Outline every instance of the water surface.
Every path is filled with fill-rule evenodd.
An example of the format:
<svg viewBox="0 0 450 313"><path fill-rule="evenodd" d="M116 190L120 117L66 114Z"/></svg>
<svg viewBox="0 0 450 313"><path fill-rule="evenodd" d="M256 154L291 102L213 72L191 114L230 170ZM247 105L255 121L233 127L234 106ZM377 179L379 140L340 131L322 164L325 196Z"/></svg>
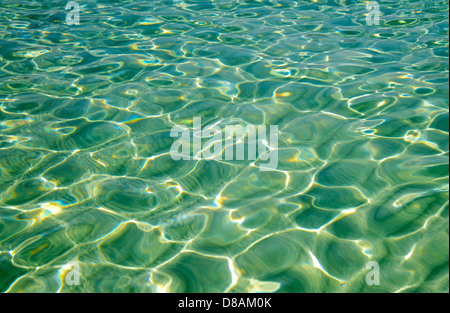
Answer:
<svg viewBox="0 0 450 313"><path fill-rule="evenodd" d="M80 1L80 25L66 25L65 1L0 1L0 292L448 292L449 273L448 164L448 1L380 1L381 25L366 24L366 1L248 0ZM278 169L262 172L254 161L187 160L175 162L170 156L170 129L177 124L192 127L193 117L201 117L204 125L277 125L279 129ZM366 284L367 262L376 261L380 266L380 285ZM81 268L80 285L68 285L64 278L76 263Z"/></svg>

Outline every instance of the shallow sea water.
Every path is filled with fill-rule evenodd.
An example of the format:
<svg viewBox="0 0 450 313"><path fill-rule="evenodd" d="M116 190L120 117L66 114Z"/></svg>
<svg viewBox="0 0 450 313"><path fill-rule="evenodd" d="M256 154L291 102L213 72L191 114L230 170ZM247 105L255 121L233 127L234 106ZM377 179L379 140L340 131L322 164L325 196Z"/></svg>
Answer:
<svg viewBox="0 0 450 313"><path fill-rule="evenodd" d="M66 25L65 1L0 1L0 292L449 292L448 153L448 1L380 1L381 25L366 25L366 1L325 0L266 0L80 1L80 25ZM171 144L170 129L175 125L192 126L193 117L201 117L204 125L277 125L279 129L278 168L271 171L259 171L258 162L207 160L174 161L169 154ZM376 261L380 267L380 285L366 284L367 262ZM80 269L80 285L68 285L64 277L77 263Z"/></svg>

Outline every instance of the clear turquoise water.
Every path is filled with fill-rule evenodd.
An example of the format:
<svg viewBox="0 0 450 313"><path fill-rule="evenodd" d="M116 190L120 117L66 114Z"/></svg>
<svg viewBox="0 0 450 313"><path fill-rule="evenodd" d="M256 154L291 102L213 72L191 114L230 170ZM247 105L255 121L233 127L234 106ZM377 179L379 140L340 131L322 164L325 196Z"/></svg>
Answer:
<svg viewBox="0 0 450 313"><path fill-rule="evenodd" d="M380 1L381 25L366 25L366 5L363 1L285 0L81 1L80 25L66 25L65 1L0 1L0 292L449 292L448 153L448 1ZM201 117L204 124L278 125L279 129L279 165L277 170L262 172L249 161L173 161L168 152L173 141L168 134L174 124L192 127L192 117ZM367 263L374 260L380 264L380 285L366 285ZM64 279L74 261L80 266L80 285L68 285Z"/></svg>

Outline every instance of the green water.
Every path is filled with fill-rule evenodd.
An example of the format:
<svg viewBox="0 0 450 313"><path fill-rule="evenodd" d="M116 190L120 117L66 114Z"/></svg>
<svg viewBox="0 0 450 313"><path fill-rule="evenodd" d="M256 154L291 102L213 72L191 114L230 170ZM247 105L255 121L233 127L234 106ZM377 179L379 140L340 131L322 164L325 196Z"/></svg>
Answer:
<svg viewBox="0 0 450 313"><path fill-rule="evenodd" d="M449 292L448 141L448 1L379 1L381 16L380 25L367 25L365 1L299 0L188 0L146 1L80 0L80 25L66 25L65 1L0 1L0 292ZM201 159L174 161L169 152L174 139L169 134L174 125L192 126L193 117L201 117L204 125L277 125L279 130L278 168L260 172L257 162ZM369 261L379 262L380 285L368 285L366 279ZM80 285L69 285L65 279L74 264L80 267Z"/></svg>

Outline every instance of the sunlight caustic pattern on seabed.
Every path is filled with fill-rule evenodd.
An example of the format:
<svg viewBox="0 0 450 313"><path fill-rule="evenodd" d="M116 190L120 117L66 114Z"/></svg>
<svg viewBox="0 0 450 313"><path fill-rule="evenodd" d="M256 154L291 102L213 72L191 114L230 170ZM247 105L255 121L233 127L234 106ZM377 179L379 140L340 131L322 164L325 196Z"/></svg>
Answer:
<svg viewBox="0 0 450 313"><path fill-rule="evenodd" d="M346 0L166 0L144 1L80 0L80 25L66 25L65 4L58 0L41 1L3 0L0 4L0 292L448 292L449 271L448 198L448 1L380 1L381 25L366 25L366 2ZM191 128L194 117L200 117L203 125L279 126L278 168L260 172L258 160L172 160L170 129L176 125ZM372 260L380 263L380 285L366 285L366 264ZM74 263L80 267L80 285L66 285L64 278Z"/></svg>

